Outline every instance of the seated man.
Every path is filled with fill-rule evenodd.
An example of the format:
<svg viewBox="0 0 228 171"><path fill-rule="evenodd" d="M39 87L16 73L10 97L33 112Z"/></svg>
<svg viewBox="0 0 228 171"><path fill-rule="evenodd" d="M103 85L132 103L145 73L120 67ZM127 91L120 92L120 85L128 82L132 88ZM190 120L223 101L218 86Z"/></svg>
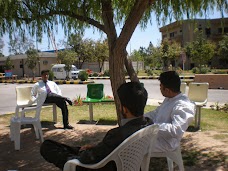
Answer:
<svg viewBox="0 0 228 171"><path fill-rule="evenodd" d="M148 122L144 119L143 115L145 106L147 101L148 94L144 87L139 83L133 82L129 82L121 85L118 89L118 94L122 107L122 115L125 120L125 124L119 127L109 130L101 142L95 145L87 145L80 147L70 147L66 145L50 140L45 140L41 146L40 151L41 154L46 160L60 168L63 169L65 163L69 160L75 158L79 159L81 163L89 164L96 163L100 161L104 158L109 154L128 137L140 129L148 125ZM116 166L113 162L109 162L105 167L100 170L116 170ZM79 168L80 170L86 168Z"/></svg>
<svg viewBox="0 0 228 171"><path fill-rule="evenodd" d="M159 130L153 151L156 152L172 151L176 149L180 145L180 141L184 133L187 129L189 125L192 121L194 117L195 111L195 104L189 100L187 96L181 93L180 90L181 81L179 75L174 71L162 72L159 78L160 82L160 90L162 94L165 98L162 104L153 111L144 114L144 117L149 118L155 123L153 124L158 124L160 129Z"/></svg>
<svg viewBox="0 0 228 171"><path fill-rule="evenodd" d="M60 108L62 112L62 116L63 120L64 129L73 129L73 128L70 124L69 126L68 117L68 110L67 106L66 101L71 105L72 105L72 101L71 100L67 98L62 96L61 91L57 84L55 82L48 80L49 72L49 70L42 70L41 73L42 80L36 83L35 84L32 89L31 92L32 97L33 101L37 98L38 93L42 92L46 92L48 94L44 103L54 103Z"/></svg>

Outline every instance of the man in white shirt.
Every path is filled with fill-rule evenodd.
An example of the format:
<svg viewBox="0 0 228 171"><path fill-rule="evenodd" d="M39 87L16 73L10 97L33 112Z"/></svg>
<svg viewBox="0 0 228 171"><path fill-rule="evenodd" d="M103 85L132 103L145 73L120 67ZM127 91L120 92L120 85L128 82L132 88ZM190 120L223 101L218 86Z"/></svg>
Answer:
<svg viewBox="0 0 228 171"><path fill-rule="evenodd" d="M68 110L67 106L66 101L71 105L72 105L72 101L69 99L65 97L63 97L60 89L56 83L52 81L48 80L49 72L49 70L42 70L41 73L42 80L36 83L35 84L31 90L32 100L35 100L40 91L42 92L46 92L47 94L46 99L44 103L54 103L61 109L62 113L64 129L73 129L73 128L70 124L69 126L68 117Z"/></svg>
<svg viewBox="0 0 228 171"><path fill-rule="evenodd" d="M179 75L174 71L168 71L162 73L159 78L160 82L160 90L162 94L165 98L162 104L153 111L144 114L144 116L149 118L153 120L154 124L158 124L160 129L159 130L156 142L153 148L153 152L157 152L172 151L176 149L180 145L180 141L184 133L193 119L195 114L195 104L189 100L187 96L181 93L180 90L181 81Z"/></svg>

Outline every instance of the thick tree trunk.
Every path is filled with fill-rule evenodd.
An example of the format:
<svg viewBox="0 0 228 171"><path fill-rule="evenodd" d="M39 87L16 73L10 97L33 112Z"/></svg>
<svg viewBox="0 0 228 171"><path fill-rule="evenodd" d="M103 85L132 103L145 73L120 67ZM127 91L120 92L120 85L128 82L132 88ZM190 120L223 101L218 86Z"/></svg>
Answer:
<svg viewBox="0 0 228 171"><path fill-rule="evenodd" d="M123 50L121 51L117 48L111 48L113 49L110 53L109 64L109 68L111 85L115 101L116 107L118 124L121 125L121 120L122 116L121 111L121 107L119 99L117 92L117 90L121 84L125 83L124 65L124 54Z"/></svg>

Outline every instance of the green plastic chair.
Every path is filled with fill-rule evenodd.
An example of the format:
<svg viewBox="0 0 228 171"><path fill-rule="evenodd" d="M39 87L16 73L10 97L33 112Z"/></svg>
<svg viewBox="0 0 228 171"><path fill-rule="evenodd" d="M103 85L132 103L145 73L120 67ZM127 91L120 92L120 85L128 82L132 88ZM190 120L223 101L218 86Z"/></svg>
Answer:
<svg viewBox="0 0 228 171"><path fill-rule="evenodd" d="M114 100L112 99L105 99L104 96L104 85L101 83L98 83L94 84L87 84L87 95L86 99L81 102L86 103L89 105L89 111L90 121L91 123L96 122L93 119L93 103L102 103L104 104L110 102L114 102Z"/></svg>
<svg viewBox="0 0 228 171"><path fill-rule="evenodd" d="M104 91L103 93L104 85L102 84L87 84L87 96L85 100L82 101L85 103L92 103L101 102L101 101L104 97Z"/></svg>

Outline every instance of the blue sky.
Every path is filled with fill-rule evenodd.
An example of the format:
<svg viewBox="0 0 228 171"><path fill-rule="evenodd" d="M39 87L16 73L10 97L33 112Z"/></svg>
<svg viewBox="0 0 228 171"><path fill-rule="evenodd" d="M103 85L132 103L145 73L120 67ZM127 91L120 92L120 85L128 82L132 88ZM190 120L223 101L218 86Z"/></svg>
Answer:
<svg viewBox="0 0 228 171"><path fill-rule="evenodd" d="M148 24L146 29L142 30L138 27L136 28L128 45L127 48L128 53L132 52L134 49L137 50L142 46L143 47L148 47L150 41L151 42L152 42L154 46L158 45L160 43L161 39L161 34L159 31L160 25L159 27L156 21L154 16L151 24ZM102 39L106 37L106 35L93 30L94 29L87 29L84 34L84 38L90 38L94 40ZM37 45L39 50L44 51L48 50L52 50L54 49L51 43L52 42L48 43L49 41L47 35L45 35L44 34L42 43L38 43ZM63 31L60 26L58 32L59 33L53 33L55 40L56 44L58 44L59 40L67 39L66 38ZM8 50L8 44L9 40L7 36L4 36L3 38L5 45L3 50L3 54L6 56L9 55ZM215 13L210 15L206 18L220 18L220 16L219 12L213 12ZM58 50L64 47L58 46ZM120 28L116 31L120 32ZM228 14L226 14L225 17L228 17Z"/></svg>

